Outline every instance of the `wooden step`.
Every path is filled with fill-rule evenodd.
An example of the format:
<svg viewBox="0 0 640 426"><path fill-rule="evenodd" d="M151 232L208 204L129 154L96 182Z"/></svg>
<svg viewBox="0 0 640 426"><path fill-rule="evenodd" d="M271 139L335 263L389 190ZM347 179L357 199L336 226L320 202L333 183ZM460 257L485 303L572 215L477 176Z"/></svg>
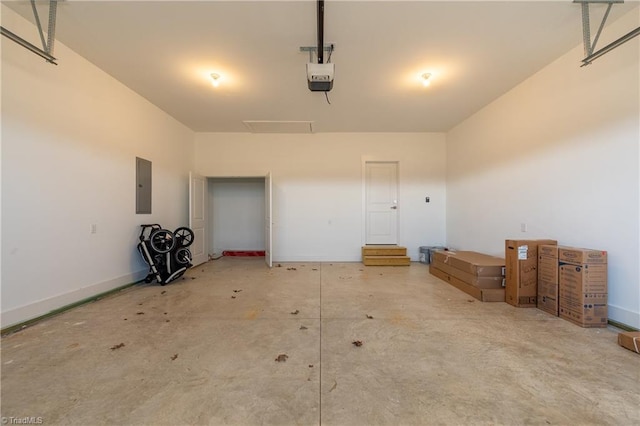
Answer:
<svg viewBox="0 0 640 426"><path fill-rule="evenodd" d="M367 245L362 247L362 256L406 256L406 247L403 247L395 245Z"/></svg>
<svg viewBox="0 0 640 426"><path fill-rule="evenodd" d="M363 256L363 261L364 265L369 266L410 266L410 256Z"/></svg>

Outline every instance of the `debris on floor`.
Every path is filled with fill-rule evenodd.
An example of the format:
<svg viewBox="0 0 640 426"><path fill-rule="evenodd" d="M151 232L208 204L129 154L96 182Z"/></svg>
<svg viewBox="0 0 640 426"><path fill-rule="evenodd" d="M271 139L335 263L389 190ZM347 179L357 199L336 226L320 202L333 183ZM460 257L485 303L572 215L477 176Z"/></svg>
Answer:
<svg viewBox="0 0 640 426"><path fill-rule="evenodd" d="M125 346L124 342L119 344L115 345L110 348L112 350L116 350Z"/></svg>
<svg viewBox="0 0 640 426"><path fill-rule="evenodd" d="M474 303L475 300L471 299L468 299L467 302Z"/></svg>
<svg viewBox="0 0 640 426"><path fill-rule="evenodd" d="M137 304L140 306L141 306L144 304L142 303Z"/></svg>
<svg viewBox="0 0 640 426"><path fill-rule="evenodd" d="M173 360L177 359L178 355L179 354L175 354L172 356L171 357L172 362Z"/></svg>
<svg viewBox="0 0 640 426"><path fill-rule="evenodd" d="M315 366L313 364L309 364L309 368L313 368Z"/></svg>
<svg viewBox="0 0 640 426"><path fill-rule="evenodd" d="M127 318L124 318L125 321L127 321Z"/></svg>
<svg viewBox="0 0 640 426"><path fill-rule="evenodd" d="M359 347L363 345L363 342L359 340L355 340L357 341L353 341L352 344L357 347Z"/></svg>
<svg viewBox="0 0 640 426"><path fill-rule="evenodd" d="M166 322L170 322L169 318L168 320L167 318Z"/></svg>
<svg viewBox="0 0 640 426"><path fill-rule="evenodd" d="M374 317L370 315L367 314L366 317L369 319L373 319Z"/></svg>
<svg viewBox="0 0 640 426"><path fill-rule="evenodd" d="M279 268L283 266L281 264L277 264L276 267L280 267Z"/></svg>
<svg viewBox="0 0 640 426"><path fill-rule="evenodd" d="M295 271L298 270L294 267L289 267L291 268L287 268L287 270L291 271Z"/></svg>
<svg viewBox="0 0 640 426"><path fill-rule="evenodd" d="M144 312L137 312L136 315L144 315Z"/></svg>
<svg viewBox="0 0 640 426"><path fill-rule="evenodd" d="M300 311L296 309L295 311L289 313L292 315L296 315L299 314Z"/></svg>
<svg viewBox="0 0 640 426"><path fill-rule="evenodd" d="M319 269L313 268L312 271L316 271Z"/></svg>
<svg viewBox="0 0 640 426"><path fill-rule="evenodd" d="M238 290L233 290L234 293L238 293L242 291L242 289L236 289Z"/></svg>
<svg viewBox="0 0 640 426"><path fill-rule="evenodd" d="M306 330L309 329L305 326L302 326L301 325L300 330Z"/></svg>
<svg viewBox="0 0 640 426"><path fill-rule="evenodd" d="M330 392L331 392L336 389L337 385L337 381L334 380L334 384L333 385L329 391Z"/></svg>
<svg viewBox="0 0 640 426"><path fill-rule="evenodd" d="M191 277L192 280L195 280L197 278L195 277Z"/></svg>
<svg viewBox="0 0 640 426"><path fill-rule="evenodd" d="M277 362L286 362L287 358L288 360L288 355L284 354L279 354L275 360Z"/></svg>
<svg viewBox="0 0 640 426"><path fill-rule="evenodd" d="M164 311L164 315L167 315L169 313L165 312Z"/></svg>
<svg viewBox="0 0 640 426"><path fill-rule="evenodd" d="M236 296L231 296L232 299L236 299Z"/></svg>
<svg viewBox="0 0 640 426"><path fill-rule="evenodd" d="M161 295L163 295L167 293L166 289L165 291L163 291L162 290Z"/></svg>

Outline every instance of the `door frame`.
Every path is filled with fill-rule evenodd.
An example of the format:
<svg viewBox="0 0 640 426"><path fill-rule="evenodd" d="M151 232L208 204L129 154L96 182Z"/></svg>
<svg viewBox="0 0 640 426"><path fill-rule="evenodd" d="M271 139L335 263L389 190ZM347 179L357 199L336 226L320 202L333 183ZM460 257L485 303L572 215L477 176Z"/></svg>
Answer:
<svg viewBox="0 0 640 426"><path fill-rule="evenodd" d="M245 179L249 178L254 179L263 179L265 183L265 226L264 225L265 237L265 262L271 269L273 261L273 226L274 222L273 217L273 176L270 171L263 175L256 174L246 175L203 175L207 181L210 179ZM207 218L209 234L213 232L213 224L209 223L209 214ZM266 184L268 183L270 187L270 191L267 191ZM269 216L269 224L266 223L267 216ZM270 200L266 199L270 196ZM266 238L270 235L270 239ZM269 207L269 212L266 211ZM268 224L271 227L267 228ZM210 234L206 237L209 238Z"/></svg>
<svg viewBox="0 0 640 426"><path fill-rule="evenodd" d="M395 163L397 167L397 176L396 180L397 190L398 204L400 207L402 198L400 180L400 168L401 162L397 159L382 159L375 157L362 155L361 160L361 178L362 182L361 199L362 206L361 219L361 246L365 246L367 238L367 201L366 196L367 186L366 167L367 163ZM396 223L397 231L397 244L400 245L401 241L401 208L397 215Z"/></svg>

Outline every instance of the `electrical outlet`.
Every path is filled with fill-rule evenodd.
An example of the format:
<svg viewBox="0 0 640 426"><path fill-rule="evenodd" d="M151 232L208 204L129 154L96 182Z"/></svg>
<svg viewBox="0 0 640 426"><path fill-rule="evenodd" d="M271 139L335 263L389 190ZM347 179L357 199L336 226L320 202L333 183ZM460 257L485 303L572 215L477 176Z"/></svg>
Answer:
<svg viewBox="0 0 640 426"><path fill-rule="evenodd" d="M527 224L525 223L521 223L521 232L527 232Z"/></svg>

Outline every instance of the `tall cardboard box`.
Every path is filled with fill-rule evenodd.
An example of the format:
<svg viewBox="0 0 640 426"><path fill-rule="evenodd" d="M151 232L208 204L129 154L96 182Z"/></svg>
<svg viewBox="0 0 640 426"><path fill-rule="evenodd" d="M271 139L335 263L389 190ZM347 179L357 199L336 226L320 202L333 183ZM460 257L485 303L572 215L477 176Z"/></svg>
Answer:
<svg viewBox="0 0 640 426"><path fill-rule="evenodd" d="M538 248L538 275L537 298L537 305L538 309L542 310L552 315L559 316L559 307L558 303L559 293L558 286L559 282L558 245L540 245Z"/></svg>
<svg viewBox="0 0 640 426"><path fill-rule="evenodd" d="M564 319L586 328L607 326L608 316L607 302L608 296L607 267L607 251L576 248L563 248L558 249L559 257L559 316Z"/></svg>
<svg viewBox="0 0 640 426"><path fill-rule="evenodd" d="M506 302L517 307L537 307L538 257L538 246L543 245L557 245L557 240L542 239L537 240L506 240L505 245L506 277L506 285L505 290Z"/></svg>

